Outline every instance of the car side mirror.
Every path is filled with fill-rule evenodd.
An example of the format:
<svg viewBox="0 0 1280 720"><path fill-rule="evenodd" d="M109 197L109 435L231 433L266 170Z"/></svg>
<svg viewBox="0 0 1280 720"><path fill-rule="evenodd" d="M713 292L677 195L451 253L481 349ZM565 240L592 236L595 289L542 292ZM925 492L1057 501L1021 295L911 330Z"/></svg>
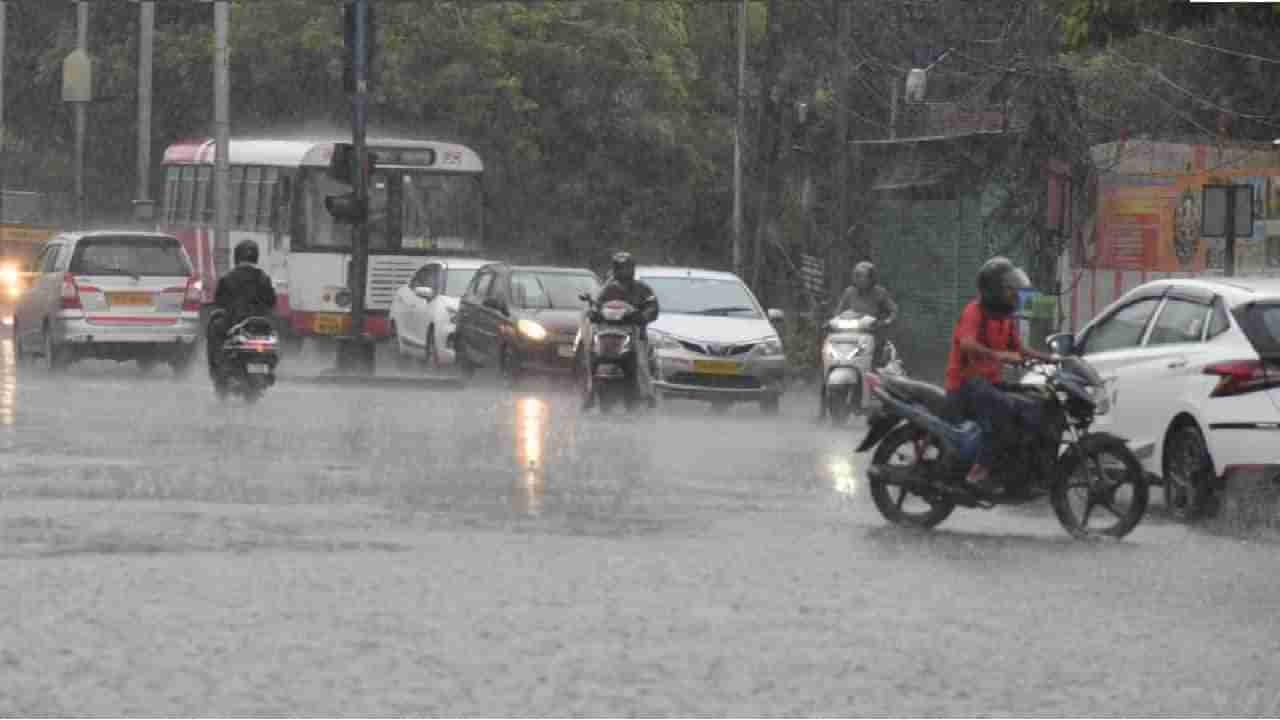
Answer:
<svg viewBox="0 0 1280 720"><path fill-rule="evenodd" d="M592 297L589 293L583 292L578 295L578 299L584 302L591 302Z"/></svg>
<svg viewBox="0 0 1280 720"><path fill-rule="evenodd" d="M1046 340L1046 344L1053 353L1062 356L1066 356L1074 354L1076 345L1074 336L1070 333L1060 333L1049 336Z"/></svg>
<svg viewBox="0 0 1280 720"><path fill-rule="evenodd" d="M413 292L419 297L427 301L433 300L436 295L434 288L427 286L417 286L413 288Z"/></svg>
<svg viewBox="0 0 1280 720"><path fill-rule="evenodd" d="M782 323L785 319L785 313L779 309L774 308L767 310L767 316L771 323Z"/></svg>
<svg viewBox="0 0 1280 720"><path fill-rule="evenodd" d="M507 308L505 301L500 298L494 297L486 297L483 302L484 306L501 313L506 314Z"/></svg>

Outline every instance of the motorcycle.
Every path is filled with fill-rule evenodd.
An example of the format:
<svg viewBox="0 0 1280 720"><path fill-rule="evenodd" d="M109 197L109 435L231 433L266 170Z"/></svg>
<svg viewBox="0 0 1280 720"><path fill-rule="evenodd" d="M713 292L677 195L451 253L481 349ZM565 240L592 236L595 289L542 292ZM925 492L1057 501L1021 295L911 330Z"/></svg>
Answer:
<svg viewBox="0 0 1280 720"><path fill-rule="evenodd" d="M851 414L862 415L875 408L874 398L867 392L863 378L875 369L873 362L876 356L875 332L877 320L874 316L846 311L828 321L827 334L822 346L822 395L826 411L835 423L840 424L846 421ZM905 373L894 345L886 340L884 351L886 362L877 372L901 376Z"/></svg>
<svg viewBox="0 0 1280 720"><path fill-rule="evenodd" d="M957 506L987 509L998 505L1024 503L1049 495L1056 517L1064 529L1077 539L1101 536L1124 537L1140 523L1148 503L1148 482L1139 462L1122 438L1106 433L1089 431L1096 415L1110 411L1105 384L1095 369L1079 357L1067 356L1052 364L1026 364L1033 372L1015 384L1000 386L1016 398L1034 431L1022 432L1011 438L990 438L975 421L952 422L944 390L934 385L891 376L868 375L868 386L883 405L870 420L868 432L856 450L861 453L875 447L868 475L871 498L882 515L894 524L930 529L944 521ZM964 479L982 442L997 442L997 454L991 477L1001 483L1004 490L991 493L975 488ZM1088 524L1095 511L1112 516L1112 524L1095 530ZM922 500L922 508L906 508L908 496Z"/></svg>
<svg viewBox="0 0 1280 720"><path fill-rule="evenodd" d="M579 297L588 304L587 316L589 321L580 354L584 360L582 369L585 394L592 395L601 411L607 413L620 401L627 410L631 410L642 400L637 365L640 360L638 350L640 344L637 338L640 326L628 319L635 309L631 304L618 300L598 304L589 294L584 293Z"/></svg>
<svg viewBox="0 0 1280 720"><path fill-rule="evenodd" d="M263 317L250 317L230 328L222 345L216 368L212 374L216 392L221 400L232 394L238 395L251 403L259 399L266 389L275 383L275 371L279 361L279 338L270 320Z"/></svg>

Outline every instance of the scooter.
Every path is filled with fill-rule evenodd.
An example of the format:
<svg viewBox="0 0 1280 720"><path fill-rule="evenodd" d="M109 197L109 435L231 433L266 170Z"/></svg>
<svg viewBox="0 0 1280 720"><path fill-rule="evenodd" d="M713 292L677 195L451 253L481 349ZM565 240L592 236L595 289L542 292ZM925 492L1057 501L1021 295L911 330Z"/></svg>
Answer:
<svg viewBox="0 0 1280 720"><path fill-rule="evenodd" d="M279 338L270 320L263 317L250 317L230 328L221 349L218 365L212 374L215 390L219 398L223 399L232 394L240 395L247 402L251 403L259 399L266 389L275 383L275 371L279 361Z"/></svg>
<svg viewBox="0 0 1280 720"><path fill-rule="evenodd" d="M579 297L588 304L589 332L582 347L584 393L593 394L602 414L609 412L620 400L628 411L635 408L641 400L637 363L641 361L637 352L639 344L636 335L640 326L628 320L635 308L628 303L618 300L597 304L591 296L584 293Z"/></svg>
<svg viewBox="0 0 1280 720"><path fill-rule="evenodd" d="M848 310L828 321L827 335L822 348L822 398L826 411L836 424L844 423L851 414L863 415L875 409L879 401L865 388L865 375L874 369L873 362L876 356L875 335L877 318ZM905 372L894 345L886 340L884 352L886 362L880 373L895 376L904 376Z"/></svg>

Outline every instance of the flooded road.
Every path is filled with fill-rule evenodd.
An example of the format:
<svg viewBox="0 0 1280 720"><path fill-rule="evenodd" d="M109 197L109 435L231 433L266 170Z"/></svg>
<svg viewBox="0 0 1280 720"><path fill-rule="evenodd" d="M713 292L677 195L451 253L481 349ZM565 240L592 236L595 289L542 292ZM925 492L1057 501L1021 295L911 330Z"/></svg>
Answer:
<svg viewBox="0 0 1280 720"><path fill-rule="evenodd" d="M864 490L861 458L851 453L861 429L816 428L809 391L794 392L774 419L747 405L719 418L699 404L672 402L658 418L582 415L565 389L536 383L512 392L484 380L461 390L361 389L280 382L257 407L218 403L198 371L189 381L109 363L78 365L61 378L15 367L8 341L0 344L0 620L0 714L9 715L990 715L1274 715L1280 712L1280 631L1275 547L1216 537L1152 518L1122 543L1072 543L1045 507L957 513L935 533L918 534L885 527Z"/></svg>

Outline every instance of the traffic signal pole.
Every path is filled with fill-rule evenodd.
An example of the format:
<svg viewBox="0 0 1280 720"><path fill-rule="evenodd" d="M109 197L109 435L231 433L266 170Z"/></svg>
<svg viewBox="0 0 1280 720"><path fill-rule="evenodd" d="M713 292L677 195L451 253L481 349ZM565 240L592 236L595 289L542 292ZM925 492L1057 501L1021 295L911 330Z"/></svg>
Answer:
<svg viewBox="0 0 1280 720"><path fill-rule="evenodd" d="M373 374L375 367L375 349L372 340L365 331L369 241L368 211L369 205L369 155L366 140L368 101L370 42L369 0L351 0L345 9L349 15L344 22L350 23L351 33L352 72L354 83L352 95L352 124L354 167L352 172L353 190L358 206L365 210L352 228L352 251L348 269L348 287L352 295L351 320L346 337L339 340L338 353L338 370Z"/></svg>

